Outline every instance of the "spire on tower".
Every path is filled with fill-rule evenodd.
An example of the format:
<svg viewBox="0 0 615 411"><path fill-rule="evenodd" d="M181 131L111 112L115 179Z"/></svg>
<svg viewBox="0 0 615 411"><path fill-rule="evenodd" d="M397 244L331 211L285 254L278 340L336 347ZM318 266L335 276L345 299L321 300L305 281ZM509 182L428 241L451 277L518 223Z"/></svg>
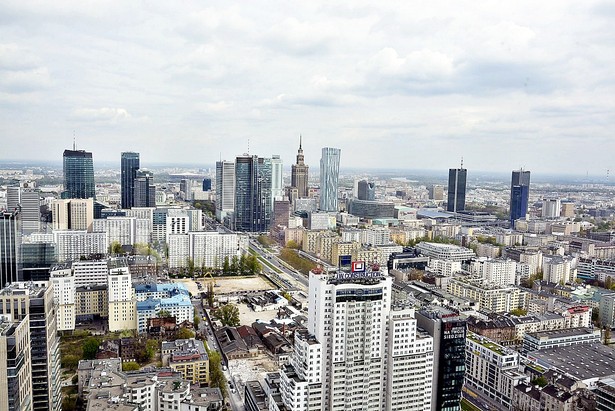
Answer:
<svg viewBox="0 0 615 411"><path fill-rule="evenodd" d="M461 158L461 169L463 169L463 155Z"/></svg>
<svg viewBox="0 0 615 411"><path fill-rule="evenodd" d="M300 133L300 143L299 150L302 150L302 136Z"/></svg>
<svg viewBox="0 0 615 411"><path fill-rule="evenodd" d="M76 151L76 143L75 130L73 130L73 151Z"/></svg>

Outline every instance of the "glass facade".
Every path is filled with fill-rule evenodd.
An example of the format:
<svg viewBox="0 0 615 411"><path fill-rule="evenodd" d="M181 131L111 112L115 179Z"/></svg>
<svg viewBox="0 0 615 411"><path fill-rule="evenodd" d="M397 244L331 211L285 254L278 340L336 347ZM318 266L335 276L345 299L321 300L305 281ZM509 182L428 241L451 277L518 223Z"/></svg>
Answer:
<svg viewBox="0 0 615 411"><path fill-rule="evenodd" d="M449 169L448 189L447 206L447 211L452 212L457 212L465 210L466 185L467 175L467 169L459 168L461 169Z"/></svg>
<svg viewBox="0 0 615 411"><path fill-rule="evenodd" d="M64 191L61 198L70 199L75 198L80 199L95 198L95 190L93 164L92 153L81 150L65 150L63 156Z"/></svg>
<svg viewBox="0 0 615 411"><path fill-rule="evenodd" d="M518 219L525 218L527 214L529 201L530 171L525 171L521 170L512 172L511 185L510 208L510 219L511 227L514 227L514 221Z"/></svg>
<svg viewBox="0 0 615 411"><path fill-rule="evenodd" d="M337 212L338 210L338 187L339 169L341 150L337 148L323 147L320 162L320 211Z"/></svg>
<svg viewBox="0 0 615 411"><path fill-rule="evenodd" d="M49 272L52 266L56 264L55 247L55 243L44 243L26 243L22 244L21 251L22 258L21 258L23 274L21 279L24 281L45 281L49 280Z"/></svg>
<svg viewBox="0 0 615 411"><path fill-rule="evenodd" d="M137 175L137 171L140 167L140 162L139 153L133 152L123 152L121 155L121 205L122 209L131 209L134 205L134 181Z"/></svg>
<svg viewBox="0 0 615 411"><path fill-rule="evenodd" d="M4 286L9 283L20 280L21 264L19 257L20 255L21 237L21 228L19 214L6 212L0 214L0 287Z"/></svg>
<svg viewBox="0 0 615 411"><path fill-rule="evenodd" d="M133 207L155 207L155 187L153 183L154 174L152 172L145 170L137 170L135 179L133 181L134 186L133 189Z"/></svg>
<svg viewBox="0 0 615 411"><path fill-rule="evenodd" d="M254 156L243 155L236 158L235 167L235 201L234 228L236 231L253 232L264 232L269 230L272 214L272 173L271 160Z"/></svg>

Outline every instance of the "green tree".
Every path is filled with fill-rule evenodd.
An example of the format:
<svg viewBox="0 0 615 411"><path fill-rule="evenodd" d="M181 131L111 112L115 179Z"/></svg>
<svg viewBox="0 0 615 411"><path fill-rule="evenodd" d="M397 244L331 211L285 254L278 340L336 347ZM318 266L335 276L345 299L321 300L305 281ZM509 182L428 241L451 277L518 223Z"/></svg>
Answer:
<svg viewBox="0 0 615 411"><path fill-rule="evenodd" d="M94 359L95 358L99 348L100 342L97 338L93 337L88 337L85 341L83 345L83 359L88 360Z"/></svg>
<svg viewBox="0 0 615 411"><path fill-rule="evenodd" d="M195 311L194 319L193 322L195 329L199 329L198 328L200 322L200 318L196 313Z"/></svg>
<svg viewBox="0 0 615 411"><path fill-rule="evenodd" d="M129 362L124 362L122 365L122 370L125 371L132 371L139 370L140 368L139 364L136 362L131 361Z"/></svg>
<svg viewBox="0 0 615 411"><path fill-rule="evenodd" d="M523 316L527 315L527 310L526 310L519 307L510 311L510 315L511 314L515 316Z"/></svg>
<svg viewBox="0 0 615 411"><path fill-rule="evenodd" d="M193 277L195 272L195 264L193 259L189 257L187 258L187 262L188 272L189 276Z"/></svg>
<svg viewBox="0 0 615 411"><path fill-rule="evenodd" d="M224 275L228 275L231 269L231 268L228 255L224 257L223 269L223 273Z"/></svg>
<svg viewBox="0 0 615 411"><path fill-rule="evenodd" d="M298 243L297 242L293 240L289 240L286 244L286 247L289 248L294 249L298 249L300 248Z"/></svg>
<svg viewBox="0 0 615 411"><path fill-rule="evenodd" d="M549 383L547 379L542 375L531 380L531 384L533 385L537 385L541 387L543 387L547 385Z"/></svg>
<svg viewBox="0 0 615 411"><path fill-rule="evenodd" d="M157 317L162 318L167 318L172 316L170 312L166 310L161 310L157 313Z"/></svg>
<svg viewBox="0 0 615 411"><path fill-rule="evenodd" d="M182 327L181 326L177 334L177 338L180 339L187 339L194 338L195 336L194 332L186 328Z"/></svg>
<svg viewBox="0 0 615 411"><path fill-rule="evenodd" d="M239 264L239 258L235 255L234 255L231 260L231 264L230 271L234 274L238 274Z"/></svg>
<svg viewBox="0 0 615 411"><path fill-rule="evenodd" d="M207 349L209 359L210 387L215 388L219 388L224 398L227 396L226 379L222 370L221 363L221 358L220 354L216 351Z"/></svg>
<svg viewBox="0 0 615 411"><path fill-rule="evenodd" d="M284 291L282 294L283 297L287 300L288 300L289 303L292 302L292 297L288 291Z"/></svg>
<svg viewBox="0 0 615 411"><path fill-rule="evenodd" d="M122 245L117 241L113 241L111 245L109 247L109 252L112 254L122 254Z"/></svg>
<svg viewBox="0 0 615 411"><path fill-rule="evenodd" d="M207 285L207 297L208 305L211 309L214 305L215 296L213 282L211 281L209 281Z"/></svg>
<svg viewBox="0 0 615 411"><path fill-rule="evenodd" d="M240 325L239 313L239 309L235 305L231 304L226 304L213 312L214 317L220 321L224 326L228 326L235 327Z"/></svg>

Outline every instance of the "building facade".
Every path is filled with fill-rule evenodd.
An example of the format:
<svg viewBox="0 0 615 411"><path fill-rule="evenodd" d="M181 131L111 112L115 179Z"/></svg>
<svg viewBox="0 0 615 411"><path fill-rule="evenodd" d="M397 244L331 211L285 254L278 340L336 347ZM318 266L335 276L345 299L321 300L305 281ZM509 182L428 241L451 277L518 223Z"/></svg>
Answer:
<svg viewBox="0 0 615 411"><path fill-rule="evenodd" d="M304 155L302 147L302 142L300 136L300 143L296 160L296 164L293 164L291 168L291 186L296 188L298 198L306 198L308 195L308 188L309 166L306 165L304 159Z"/></svg>
<svg viewBox="0 0 615 411"><path fill-rule="evenodd" d="M467 169L460 168L458 169L449 169L449 171L447 201L447 211L452 212L457 212L465 210L466 185L467 179Z"/></svg>
<svg viewBox="0 0 615 411"><path fill-rule="evenodd" d="M137 172L140 167L140 158L139 153L133 152L121 152L121 209L131 209L134 205L134 181L137 175Z"/></svg>
<svg viewBox="0 0 615 411"><path fill-rule="evenodd" d="M510 219L511 227L514 227L514 222L518 219L525 219L528 211L529 199L530 171L519 170L512 172L511 184L510 207Z"/></svg>
<svg viewBox="0 0 615 411"><path fill-rule="evenodd" d="M91 198L95 198L95 189L93 163L92 153L81 150L65 150L63 154L63 162L64 190L61 197L67 199L77 198L84 199Z"/></svg>
<svg viewBox="0 0 615 411"><path fill-rule="evenodd" d="M236 231L253 232L268 232L271 221L273 204L272 200L271 183L272 176L271 159L262 158L257 156L244 155L236 157L235 168L235 197L234 228Z"/></svg>
<svg viewBox="0 0 615 411"><path fill-rule="evenodd" d="M320 161L320 210L323 211L338 212L338 185L341 150L337 148L325 147L322 149L322 153Z"/></svg>

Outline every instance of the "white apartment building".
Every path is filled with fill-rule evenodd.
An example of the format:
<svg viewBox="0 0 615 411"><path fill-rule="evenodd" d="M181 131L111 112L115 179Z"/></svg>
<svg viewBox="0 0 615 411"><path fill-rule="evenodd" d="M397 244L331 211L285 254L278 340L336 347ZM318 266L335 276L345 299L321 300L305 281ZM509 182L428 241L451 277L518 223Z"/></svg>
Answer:
<svg viewBox="0 0 615 411"><path fill-rule="evenodd" d="M128 267L110 268L108 279L109 317L109 332L128 330L137 330L136 300L135 291L132 286L131 277Z"/></svg>
<svg viewBox="0 0 615 411"><path fill-rule="evenodd" d="M429 269L434 272L440 274L440 275L451 276L456 273L462 271L461 265L461 261L455 261L434 259L430 259L429 264Z"/></svg>
<svg viewBox="0 0 615 411"><path fill-rule="evenodd" d="M511 260L479 258L471 262L470 267L470 272L478 275L482 277L486 283L504 286L516 284L517 263L515 261Z"/></svg>
<svg viewBox="0 0 615 411"><path fill-rule="evenodd" d="M87 199L64 199L54 200L51 204L52 218L52 230L81 230L92 231L92 224L94 217L94 202L92 198Z"/></svg>
<svg viewBox="0 0 615 411"><path fill-rule="evenodd" d="M370 271L349 273L340 271L328 273L317 270L310 272L309 283L308 331L296 339L296 347L291 364L281 369L281 395L285 406L291 410L430 410L433 367L433 343L431 337L417 333L413 310L408 308L391 309L392 278L382 271Z"/></svg>
<svg viewBox="0 0 615 411"><path fill-rule="evenodd" d="M165 231L167 245L169 242L169 236L176 234L188 234L190 227L190 218L186 210L180 209L169 209L167 213L166 220L166 233Z"/></svg>
<svg viewBox="0 0 615 411"><path fill-rule="evenodd" d="M509 312L514 309L519 308L526 309L528 302L528 293L525 291L515 286L504 286L490 285L485 283L476 285L457 278L453 278L449 281L447 291L457 297L468 298L477 302L479 306L476 310L487 309L498 313L505 312Z"/></svg>
<svg viewBox="0 0 615 411"><path fill-rule="evenodd" d="M58 261L62 262L67 261L77 260L82 256L88 256L92 254L106 254L109 244L106 232L96 232L90 233L84 230L58 230L53 232L54 243L56 244L56 250Z"/></svg>
<svg viewBox="0 0 615 411"><path fill-rule="evenodd" d="M519 363L519 354L515 351L500 345L480 335L468 331L466 342L466 363L465 384L472 390L479 391L494 401L502 405L506 409L511 409L512 394L514 387L520 383L529 383L529 376L518 371Z"/></svg>
<svg viewBox="0 0 615 411"><path fill-rule="evenodd" d="M196 267L222 267L227 256L230 260L234 256L239 256L247 251L248 247L248 239L246 235L235 233L222 233L215 231L203 231L199 232L192 232L185 234L170 235L168 243L169 251L169 268L187 267L188 258L192 259Z"/></svg>
<svg viewBox="0 0 615 411"><path fill-rule="evenodd" d="M80 287L95 284L107 284L109 272L109 265L107 259L100 259L98 260L86 260L74 261L72 264L72 269L74 274L76 287Z"/></svg>
<svg viewBox="0 0 615 411"><path fill-rule="evenodd" d="M50 281L53 286L53 292L54 304L56 308L57 328L58 331L66 331L75 329L76 313L76 303L75 299L76 295L75 277L69 265L64 267L53 269L50 274Z"/></svg>
<svg viewBox="0 0 615 411"><path fill-rule="evenodd" d="M576 269L572 269L575 264L576 266L576 260L574 257L566 256L563 257L558 255L544 255L542 264L543 272L543 280L555 283L560 283L565 284L574 281L576 277Z"/></svg>
<svg viewBox="0 0 615 411"><path fill-rule="evenodd" d="M431 258L442 260L460 261L460 262L471 259L475 257L475 253L471 250L467 248L455 245L438 243L420 242L416 247L422 254Z"/></svg>
<svg viewBox="0 0 615 411"><path fill-rule="evenodd" d="M105 219L95 219L93 222L93 231L98 232L107 232L109 243L117 242L122 245L147 244L151 242L152 234L150 220L146 219L131 217L109 217Z"/></svg>

